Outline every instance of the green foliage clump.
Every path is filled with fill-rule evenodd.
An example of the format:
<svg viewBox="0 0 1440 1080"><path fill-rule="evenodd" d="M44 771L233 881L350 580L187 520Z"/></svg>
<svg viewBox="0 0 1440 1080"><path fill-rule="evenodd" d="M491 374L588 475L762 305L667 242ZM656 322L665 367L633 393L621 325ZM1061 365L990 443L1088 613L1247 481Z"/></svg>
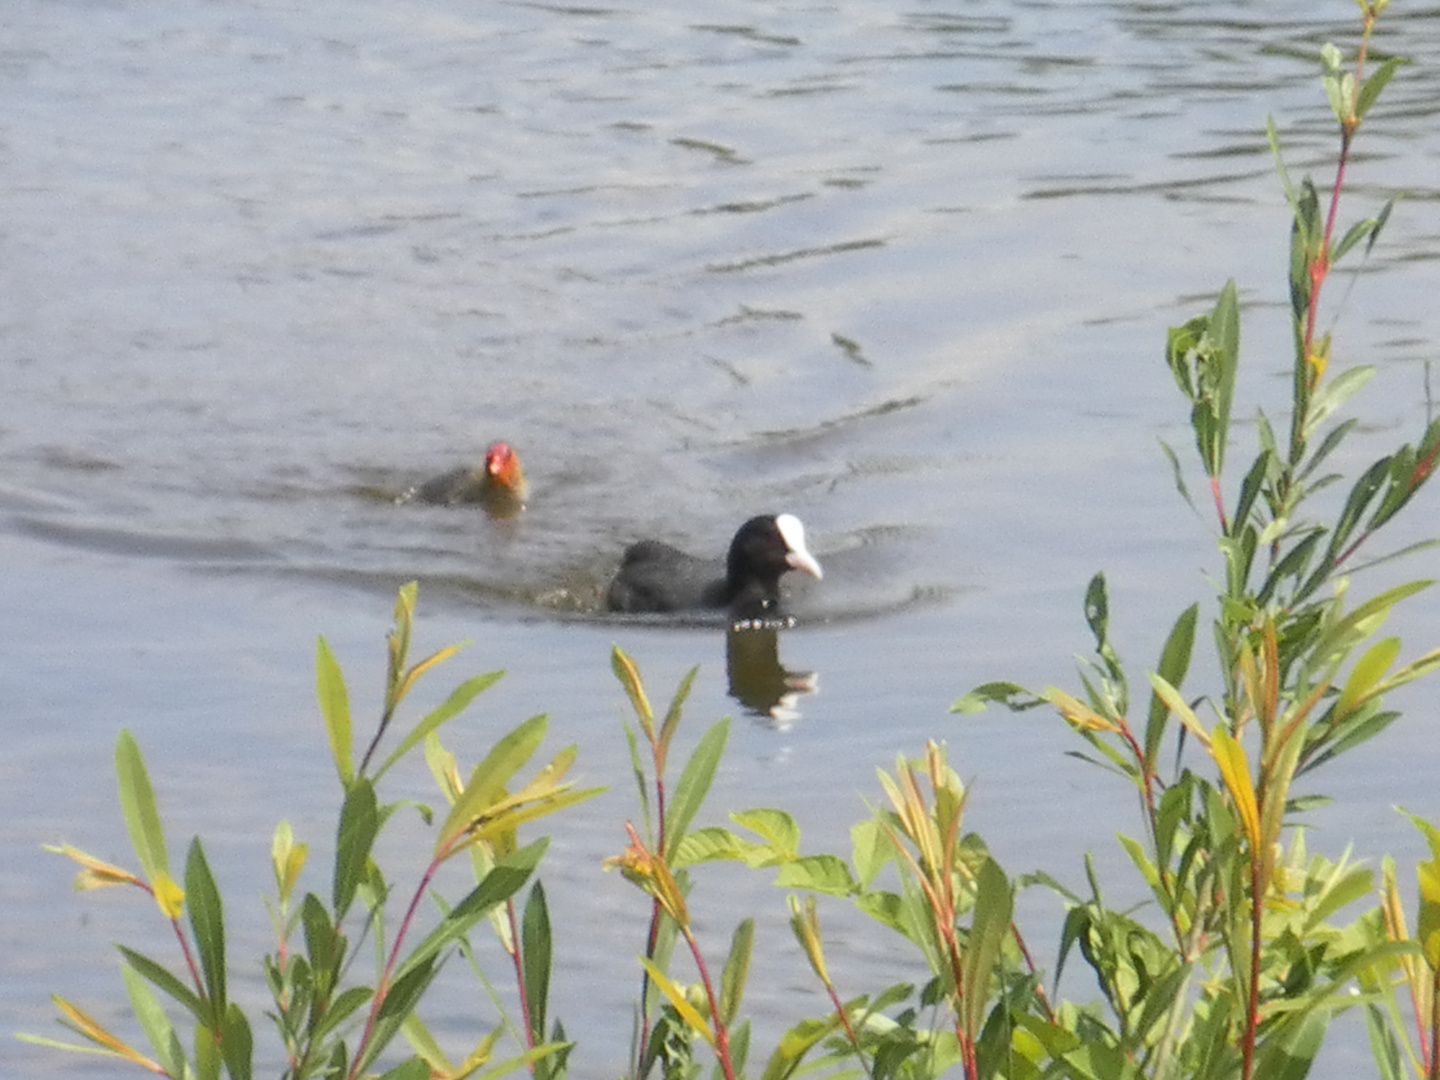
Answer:
<svg viewBox="0 0 1440 1080"><path fill-rule="evenodd" d="M1356 600L1347 573L1428 480L1440 455L1440 421L1360 474L1332 520L1310 515L1310 497L1342 481L1326 463L1357 423L1335 417L1373 373L1362 366L1332 374L1332 339L1315 331L1322 289L1338 260L1380 236L1392 204L1335 238L1338 205L1356 132L1401 61L1390 58L1365 75L1370 32L1386 0L1362 0L1363 36L1352 69L1327 45L1322 78L1341 136L1329 199L1280 170L1293 213L1289 273L1294 347L1287 433L1260 415L1254 456L1237 485L1226 485L1241 325L1236 286L1226 284L1212 310L1169 332L1165 359L1186 402L1223 559L1212 623L1217 686L1184 692L1201 626L1201 604L1184 608L1161 648L1142 709L1132 709L1131 681L1110 638L1106 577L1095 575L1083 602L1097 657L1082 669L1078 693L989 682L958 701L954 710L1053 708L1085 746L1080 754L1124 779L1136 792L1142 835L1120 839L1150 899L1143 912L1112 907L1091 862L1081 892L1042 872L1010 877L964 823L968 794L938 743L878 776L883 801L853 829L849 857L802 851L797 822L780 808L734 811L729 826L695 826L727 744L727 720L703 732L672 783L670 762L694 670L657 717L635 662L617 648L611 662L635 719L624 727L639 795L640 824L626 823L628 846L607 862L649 898L629 1073L687 1080L706 1071L729 1080L816 1075L924 1080L957 1068L969 1080L1305 1077L1337 1013L1361 1009L1379 1077L1440 1076L1440 829L1414 818L1432 853L1419 868L1419 917L1406 920L1394 869L1310 854L1295 815L1319 799L1300 783L1395 721L1386 694L1440 667L1440 649L1402 662L1399 639L1378 636L1390 612L1431 584L1408 583ZM439 733L500 675L474 676L412 726L378 765L373 761L416 681L458 650L408 663L417 589L408 585L396 605L382 714L357 764L346 682L323 638L317 651L317 694L341 793L329 886L301 891L309 849L283 821L272 837L274 949L261 960L286 1080L487 1078L524 1070L540 1080L565 1077L575 1047L548 1010L555 948L545 890L536 877L548 840L520 841L520 828L596 795L565 780L577 754L570 746L523 779L547 734L544 716L510 730L465 777ZM55 849L81 864L79 888L128 885L151 895L176 939L171 965L122 946L122 976L147 1052L57 995L62 1023L85 1042L30 1041L111 1056L176 1080L249 1080L255 1062L253 1022L229 994L224 902L198 838L189 847L182 881L172 876L160 813L137 743L123 732L115 750L122 809L140 869L133 873L70 847ZM738 922L724 958L706 956L692 929L699 868L716 860L744 864L787 890L791 928L830 1006L788 1029L766 1055L754 1048L743 1001L756 937L752 920ZM501 1015L460 1063L449 1060L420 1018L420 1007L444 963L464 956L488 989L471 941L484 925L509 957L519 1016ZM914 954L928 978L845 996L821 931L821 904L849 903ZM394 881L380 865L375 843L403 804L381 801L382 778L419 749L448 808L416 807L435 835L426 866L414 884ZM1014 913L1018 888L1048 888L1065 902L1054 972L1040 970ZM1060 996L1060 976L1070 962L1088 966L1099 996L1077 1003ZM455 898L434 881L441 865L467 859L475 884ZM440 915L423 935L416 912L428 897ZM1190 498L1179 454L1166 447L1181 495Z"/></svg>

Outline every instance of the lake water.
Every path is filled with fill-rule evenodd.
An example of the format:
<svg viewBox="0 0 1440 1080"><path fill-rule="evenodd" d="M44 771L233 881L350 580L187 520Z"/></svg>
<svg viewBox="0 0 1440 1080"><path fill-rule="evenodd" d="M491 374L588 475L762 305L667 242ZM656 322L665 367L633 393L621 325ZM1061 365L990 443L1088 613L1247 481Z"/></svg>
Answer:
<svg viewBox="0 0 1440 1080"><path fill-rule="evenodd" d="M723 714L736 718L709 814L778 803L798 816L808 850L846 850L848 829L880 795L873 771L942 738L973 789L970 818L1012 873L1040 867L1076 883L1085 846L1117 869L1112 834L1139 830L1125 791L1063 754L1075 745L1053 718L947 715L956 696L991 678L1073 685L1071 657L1087 647L1079 600L1094 570L1110 573L1116 642L1138 675L1216 564L1208 527L1179 501L1157 439L1188 446L1184 412L1162 359L1165 329L1205 309L1229 276L1246 304L1241 414L1282 407L1288 368L1286 205L1262 132L1274 116L1293 170L1328 182L1333 141L1314 57L1325 40L1354 45L1354 4L1033 2L586 4L228 0L189 5L13 0L0 22L0 553L0 686L6 747L0 758L0 1012L5 1030L49 1031L52 990L125 1026L112 940L169 955L152 910L135 896L70 894L71 866L38 848L61 840L131 863L114 793L113 739L126 726L144 747L177 854L199 832L228 890L235 961L264 948L268 836L282 815L323 854L336 792L313 700L314 637L323 632L350 674L357 717L375 714L394 588L420 579L419 650L473 642L418 695L423 706L478 670L509 672L447 736L464 761L529 714L550 714L553 745L580 744L579 776L611 792L558 822L545 874L558 928L558 1014L578 1040L574 1076L617 1076L626 1050L647 905L599 861L624 847L623 821L637 815L608 650L616 643L636 657L659 701L698 662L685 745ZM1338 365L1377 364L1351 465L1419 435L1440 328L1435 261L1440 248L1440 18L1401 2L1383 20L1376 47L1410 56L1362 134L1345 219L1374 213L1394 189L1409 191L1363 271L1334 278L1327 294ZM745 516L778 508L803 517L827 578L801 590L770 667L812 674L815 690L768 716L731 694L723 631L601 618L597 599L625 544L647 534L717 555ZM1407 696L1408 718L1320 785L1339 799L1311 846L1414 859L1421 845L1390 805L1440 818L1431 695ZM783 923L784 899L763 877L702 870L693 905L717 950L744 912L760 917L760 958L752 987L759 1054L788 1022L825 1008ZM518 447L532 485L522 519L389 503L385 495L478 455L496 437ZM912 975L892 947L831 907L838 978L853 993ZM494 1021L478 994L457 989L425 1015L457 1052ZM6 1042L7 1075L111 1076L120 1069ZM1418 602L1401 625L1410 654L1440 642L1440 619ZM235 972L271 1066L258 972ZM1440 531L1430 491L1406 525L1408 539ZM1349 1075L1353 1045L1342 1038L1325 1058L1327 1075ZM420 832L388 849L399 865L424 858ZM418 767L391 794L430 798ZM1408 564L1413 576L1440 574L1433 552Z"/></svg>

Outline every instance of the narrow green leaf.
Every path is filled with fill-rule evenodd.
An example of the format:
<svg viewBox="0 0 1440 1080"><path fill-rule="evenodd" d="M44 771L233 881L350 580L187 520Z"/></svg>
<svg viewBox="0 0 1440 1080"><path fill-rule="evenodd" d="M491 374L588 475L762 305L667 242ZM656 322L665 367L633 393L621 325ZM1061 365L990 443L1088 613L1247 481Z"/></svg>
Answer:
<svg viewBox="0 0 1440 1080"><path fill-rule="evenodd" d="M452 846L452 853L463 849L474 843L493 842L504 836L512 834L522 825L586 801L604 792L605 788L573 789L563 785L548 793L538 793L522 804L511 805L502 810L491 809L483 822L474 822L463 844Z"/></svg>
<svg viewBox="0 0 1440 1080"><path fill-rule="evenodd" d="M316 661L317 695L332 754L342 785L348 787L354 777L352 725L347 690L341 669L323 636L318 639Z"/></svg>
<svg viewBox="0 0 1440 1080"><path fill-rule="evenodd" d="M700 669L696 666L690 669L682 679L673 697L661 726L656 745L657 769L663 773L668 756L668 751L682 716L683 706L689 695L694 681Z"/></svg>
<svg viewBox="0 0 1440 1080"><path fill-rule="evenodd" d="M354 1069L362 1075L386 1048L400 1029L405 1019L411 1014L438 973L439 968L433 956L395 977L384 1000L379 1005L369 1039L357 1058Z"/></svg>
<svg viewBox="0 0 1440 1080"><path fill-rule="evenodd" d="M223 1065L223 1059L219 1043L213 1030L204 1023L197 1023L194 1029L194 1045L195 1077L199 1080L219 1080Z"/></svg>
<svg viewBox="0 0 1440 1080"><path fill-rule="evenodd" d="M531 891L523 912L521 931L521 953L524 991L530 1022L532 1046L544 1043L547 1024L548 997L552 966L552 942L550 921L543 884L537 880Z"/></svg>
<svg viewBox="0 0 1440 1080"><path fill-rule="evenodd" d="M1351 417L1337 424L1328 430L1318 447L1312 451L1299 475L1302 480L1308 479L1359 423L1357 418Z"/></svg>
<svg viewBox="0 0 1440 1080"><path fill-rule="evenodd" d="M1013 908L1013 890L1007 878L994 859L987 859L979 871L970 935L963 962L965 973L965 992L963 1024L966 1032L973 1038L978 1038L990 998L991 979L1004 942L1010 933Z"/></svg>
<svg viewBox="0 0 1440 1080"><path fill-rule="evenodd" d="M347 989L334 999L316 1022L312 1032L312 1038L317 1044L347 1020L356 1010L369 1003L373 995L373 988L368 986L355 986Z"/></svg>
<svg viewBox="0 0 1440 1080"><path fill-rule="evenodd" d="M1343 125L1349 122L1354 102L1354 84L1353 75L1342 70L1342 56L1338 48L1331 43L1326 43L1321 50L1324 87L1334 116Z"/></svg>
<svg viewBox="0 0 1440 1080"><path fill-rule="evenodd" d="M205 1023L214 1030L222 1030L227 1008L227 993L224 916L221 897L206 860L200 840L196 837L189 848L186 870L186 887L191 927L197 948L208 1001L208 1017Z"/></svg>
<svg viewBox="0 0 1440 1080"><path fill-rule="evenodd" d="M1419 580L1392 588L1362 603L1330 627L1313 646L1312 653L1315 664L1324 667L1378 630L1396 604L1432 586L1433 580Z"/></svg>
<svg viewBox="0 0 1440 1080"><path fill-rule="evenodd" d="M747 1076L746 1067L750 1047L752 1026L748 1018L732 1027L729 1033L729 1052L734 1072L738 1076ZM718 1060L714 1067L715 1080L723 1080L723 1070Z"/></svg>
<svg viewBox="0 0 1440 1080"><path fill-rule="evenodd" d="M1355 117L1357 121L1362 121L1375 101L1399 68L1409 62L1403 57L1390 57L1379 65L1361 87L1355 103Z"/></svg>
<svg viewBox="0 0 1440 1080"><path fill-rule="evenodd" d="M695 1034L703 1038L713 1050L715 1046L715 1036L710 1026L686 997L682 989L678 986L650 960L642 956L639 960L653 983L665 997L688 1028Z"/></svg>
<svg viewBox="0 0 1440 1080"><path fill-rule="evenodd" d="M840 1029L840 1022L838 1016L833 1019L814 1018L803 1020L785 1032L767 1064L761 1080L786 1080L795 1075L808 1052L833 1033Z"/></svg>
<svg viewBox="0 0 1440 1080"><path fill-rule="evenodd" d="M1184 726L1204 744L1209 745L1210 737L1190 707L1175 688L1158 675L1150 674L1150 680L1153 691L1169 710L1174 713Z"/></svg>
<svg viewBox="0 0 1440 1080"><path fill-rule="evenodd" d="M612 650L612 670L626 692L638 721L648 740L654 745L656 739L653 710L648 700L638 668L630 657L616 645Z"/></svg>
<svg viewBox="0 0 1440 1080"><path fill-rule="evenodd" d="M401 1032L411 1047L429 1065L431 1074L444 1077L454 1076L457 1071L433 1035L417 1014L412 1012L401 1025Z"/></svg>
<svg viewBox="0 0 1440 1080"><path fill-rule="evenodd" d="M1215 425L1211 443L1212 458L1209 470L1212 476L1222 475L1236 372L1238 368L1240 326L1237 289L1233 279L1226 283L1210 316L1209 335L1213 350L1209 362L1215 368L1210 381L1213 413Z"/></svg>
<svg viewBox="0 0 1440 1080"><path fill-rule="evenodd" d="M721 720L712 726L702 738L690 758L676 786L668 808L663 841L663 852L669 852L685 834L708 793L724 751L728 737L729 720Z"/></svg>
<svg viewBox="0 0 1440 1080"><path fill-rule="evenodd" d="M470 678L455 689L444 703L423 718L397 746L375 771L373 780L378 781L383 774L430 734L463 712L476 697L499 681L504 675L504 671L495 671Z"/></svg>
<svg viewBox="0 0 1440 1080"><path fill-rule="evenodd" d="M133 1011L147 1038L158 1061L171 1076L181 1076L185 1073L186 1059L176 1031L144 979L128 964L122 964L121 971Z"/></svg>
<svg viewBox="0 0 1440 1080"><path fill-rule="evenodd" d="M1184 480L1183 470L1177 454L1171 446L1163 440L1158 440L1161 448L1171 467L1173 482L1178 492L1186 503L1193 510L1197 509Z"/></svg>
<svg viewBox="0 0 1440 1080"><path fill-rule="evenodd" d="M230 1080L252 1080L253 1036L247 1020L237 1004L231 1001L226 1012L221 1045L222 1055Z"/></svg>
<svg viewBox="0 0 1440 1080"><path fill-rule="evenodd" d="M1195 631L1198 615L1198 603L1185 610L1175 622L1162 650L1157 672L1170 686L1178 689L1187 674L1193 650ZM1153 773L1170 710L1158 693L1152 692L1145 735L1144 752L1146 765Z"/></svg>
<svg viewBox="0 0 1440 1080"><path fill-rule="evenodd" d="M1354 666L1334 706L1334 715L1342 718L1355 709L1360 702L1366 698L1389 670L1400 653L1401 641L1391 636L1372 645Z"/></svg>
<svg viewBox="0 0 1440 1080"><path fill-rule="evenodd" d="M1404 1066L1399 1045L1392 1027L1382 1009L1374 1003L1365 1005L1365 1017L1371 1052L1381 1080L1404 1080L1409 1075Z"/></svg>
<svg viewBox="0 0 1440 1080"><path fill-rule="evenodd" d="M1329 553L1332 563L1345 548L1368 507L1382 487L1389 472L1392 458L1388 456L1375 462L1355 482L1333 530Z"/></svg>
<svg viewBox="0 0 1440 1080"><path fill-rule="evenodd" d="M1368 365L1349 369L1326 381L1312 396L1306 418L1304 433L1307 440L1329 416L1363 388L1375 375L1376 369ZM1374 227L1376 223L1372 221L1361 224ZM1347 236L1346 240L1352 244L1356 241Z"/></svg>
<svg viewBox="0 0 1440 1080"><path fill-rule="evenodd" d="M355 777L347 790L338 830L333 880L332 903L336 921L343 920L366 873L370 853L380 825L380 818L374 788L370 780L364 777Z"/></svg>
<svg viewBox="0 0 1440 1080"><path fill-rule="evenodd" d="M1374 874L1369 868L1357 867L1327 885L1323 892L1306 915L1306 929L1319 927L1334 914L1347 906L1370 896L1374 889Z"/></svg>
<svg viewBox="0 0 1440 1080"><path fill-rule="evenodd" d="M723 1023L728 1027L734 1024L739 1012L749 974L754 938L754 919L746 919L738 925L732 937L731 947L721 977L720 1009Z"/></svg>
<svg viewBox="0 0 1440 1080"><path fill-rule="evenodd" d="M203 1021L204 1007L199 997L167 969L149 958L122 945L116 945L126 962L138 973L155 986L185 1007L198 1022Z"/></svg>
<svg viewBox="0 0 1440 1080"><path fill-rule="evenodd" d="M1277 463L1275 452L1267 446L1256 457L1242 482L1239 498L1233 510L1229 527L1229 535L1234 538L1240 530L1252 524L1250 518L1257 498L1265 486L1266 481L1276 469Z"/></svg>
<svg viewBox="0 0 1440 1080"><path fill-rule="evenodd" d="M122 730L117 740L116 751L116 766L121 806L134 850L148 880L154 882L163 875L168 877L168 855L155 796L137 743L127 730Z"/></svg>
<svg viewBox="0 0 1440 1080"><path fill-rule="evenodd" d="M309 962L318 992L322 997L333 991L346 955L347 942L345 936L338 932L323 904L313 893L307 893L301 904L301 921Z"/></svg>

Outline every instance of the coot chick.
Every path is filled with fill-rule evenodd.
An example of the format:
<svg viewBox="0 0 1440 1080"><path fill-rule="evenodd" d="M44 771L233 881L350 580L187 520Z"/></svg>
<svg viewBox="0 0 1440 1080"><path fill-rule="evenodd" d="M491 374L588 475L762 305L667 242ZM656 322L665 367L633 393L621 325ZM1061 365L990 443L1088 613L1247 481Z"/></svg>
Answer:
<svg viewBox="0 0 1440 1080"><path fill-rule="evenodd" d="M802 570L819 580L824 574L819 563L806 548L803 524L793 515L783 514L755 516L740 527L731 543L723 576L717 576L715 562L693 556L662 542L648 539L634 544L625 550L619 571L609 587L606 599L610 611L633 613L654 613L706 609L727 609L734 618L755 619L775 611L779 601L779 578L790 569Z"/></svg>
<svg viewBox="0 0 1440 1080"><path fill-rule="evenodd" d="M525 508L526 484L518 456L507 443L497 442L488 447L481 466L459 468L433 478L405 492L396 501L402 503L415 501L434 505L453 506L464 504L480 504L492 517L511 517Z"/></svg>

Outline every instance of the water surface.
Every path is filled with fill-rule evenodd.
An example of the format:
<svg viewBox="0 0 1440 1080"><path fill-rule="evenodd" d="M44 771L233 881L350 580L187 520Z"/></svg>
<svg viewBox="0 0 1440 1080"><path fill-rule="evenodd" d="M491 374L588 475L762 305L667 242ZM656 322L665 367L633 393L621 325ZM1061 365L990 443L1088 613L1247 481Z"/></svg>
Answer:
<svg viewBox="0 0 1440 1080"><path fill-rule="evenodd" d="M1295 174L1326 167L1332 143L1314 55L1325 40L1353 41L1352 4L744 3L613 5L220 2L193 6L20 0L0 23L0 187L8 211L0 239L0 688L6 708L3 1011L9 1029L45 1030L52 989L123 1023L110 940L162 941L133 897L71 897L68 868L36 848L62 839L127 862L110 778L114 733L128 726L146 749L177 848L199 831L228 882L265 882L269 831L280 814L323 849L334 792L311 697L314 635L324 632L352 674L358 713L374 708L394 587L419 578L425 647L472 639L453 676L504 667L509 675L450 738L471 759L527 714L549 712L556 744L580 742L583 779L612 789L559 832L547 875L560 929L561 1015L579 1040L576 1076L616 1075L623 1060L643 904L597 863L620 848L634 806L608 650L616 642L637 656L659 699L697 661L691 735L728 712L736 717L713 811L780 802L799 816L808 846L837 848L877 793L873 770L942 737L975 790L971 818L1009 867L1078 874L1077 850L1134 827L1127 798L1071 760L1059 725L1034 718L956 722L945 710L961 691L995 677L1062 684L1085 641L1078 600L1091 572L1109 570L1120 649L1140 666L1214 566L1207 525L1179 503L1156 437L1185 446L1184 416L1161 360L1165 329L1206 308L1230 276L1246 304L1244 392L1278 409L1286 382L1286 211L1262 129L1274 116ZM1425 423L1424 363L1436 354L1435 253L1440 250L1440 28L1432 14L1394 7L1375 46L1411 56L1364 132L1347 214L1373 214L1395 188L1409 191L1362 272L1331 284L1338 364L1378 364L1356 453L1381 454ZM795 597L801 624L777 638L775 662L812 688L769 716L732 697L723 632L600 618L596 600L625 543L647 534L717 555L741 519L774 508L802 516L828 575ZM1416 852L1388 804L1436 817L1425 697L1411 718L1334 781L1342 802L1323 839ZM798 1015L821 1008L768 885L720 871L696 890L707 933L723 944L738 910L762 914L758 1046ZM391 503L385 495L478 455L496 437L521 449L533 495L521 520ZM857 989L903 977L889 946L837 916ZM13 1046L17 1075L111 1075L107 1066ZM260 899L233 883L236 954L266 940ZM489 1019L485 1005L455 996L435 1026L458 1047ZM1404 628L1416 652L1440 638L1440 622L1417 609Z"/></svg>

